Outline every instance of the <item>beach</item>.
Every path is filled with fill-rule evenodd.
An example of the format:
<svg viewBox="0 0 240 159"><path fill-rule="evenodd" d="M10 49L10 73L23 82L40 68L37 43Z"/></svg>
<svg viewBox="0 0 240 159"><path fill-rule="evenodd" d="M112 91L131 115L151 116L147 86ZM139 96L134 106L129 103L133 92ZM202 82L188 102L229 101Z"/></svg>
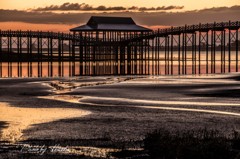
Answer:
<svg viewBox="0 0 240 159"><path fill-rule="evenodd" d="M109 148L105 152L112 148L119 149L123 146L130 148L141 148L142 142L146 134L160 128L171 130L194 130L201 129L218 130L225 134L229 134L233 130L240 131L240 74L236 73L229 74L170 76L106 76L92 77L88 76L82 77L60 78L26 78L0 79L0 120L1 142L14 144L55 145L75 147L78 146L97 148Z"/></svg>

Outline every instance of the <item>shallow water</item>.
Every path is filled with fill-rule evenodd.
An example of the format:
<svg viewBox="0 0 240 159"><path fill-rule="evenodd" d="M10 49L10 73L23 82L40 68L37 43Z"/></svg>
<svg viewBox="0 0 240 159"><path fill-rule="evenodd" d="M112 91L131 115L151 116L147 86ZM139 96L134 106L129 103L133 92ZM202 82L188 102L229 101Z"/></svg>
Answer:
<svg viewBox="0 0 240 159"><path fill-rule="evenodd" d="M226 53L224 59L222 56L223 54L217 50L215 57L215 65L211 60L212 58L210 52L207 56L205 51L201 52L200 61L199 60L199 55L193 56L192 53L187 52L187 60L182 58L182 54L178 55L178 52L173 52L173 58L169 56L166 56L164 52L156 53L155 52L145 53L142 60L140 60L139 56L137 60L133 60L128 63L127 58L121 64L119 60L116 63L116 59L112 59L107 61L85 62L80 63L79 61L61 62L34 62L30 63L24 62L19 63L15 62L10 63L2 62L0 66L0 72L3 77L36 77L40 76L45 77L51 76L56 77L63 77L83 75L108 75L129 74L162 75L171 74L175 75L182 74L199 74L216 73L235 72L240 69L240 65L236 63L236 53L232 51L230 59L228 53Z"/></svg>

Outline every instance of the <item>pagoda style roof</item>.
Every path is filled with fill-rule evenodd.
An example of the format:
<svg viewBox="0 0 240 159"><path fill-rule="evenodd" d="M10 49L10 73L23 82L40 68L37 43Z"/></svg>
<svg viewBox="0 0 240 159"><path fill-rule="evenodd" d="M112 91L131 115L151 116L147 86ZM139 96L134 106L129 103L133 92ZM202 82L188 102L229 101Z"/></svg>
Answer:
<svg viewBox="0 0 240 159"><path fill-rule="evenodd" d="M92 16L87 23L87 24L79 26L75 28L70 29L70 31L124 31L143 32L149 32L153 30L137 25L132 18L128 17L108 17L96 16Z"/></svg>

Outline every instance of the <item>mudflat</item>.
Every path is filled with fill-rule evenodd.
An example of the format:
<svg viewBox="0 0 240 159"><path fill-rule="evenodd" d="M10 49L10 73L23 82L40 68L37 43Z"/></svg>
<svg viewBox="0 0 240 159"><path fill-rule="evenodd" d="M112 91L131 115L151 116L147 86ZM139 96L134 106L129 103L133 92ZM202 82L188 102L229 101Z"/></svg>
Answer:
<svg viewBox="0 0 240 159"><path fill-rule="evenodd" d="M103 146L106 138L117 143L141 143L147 133L155 130L161 128L172 130L192 130L201 128L216 129L226 134L230 133L233 129L239 131L240 129L240 87L239 74L234 73L225 75L177 76L113 76L91 77L57 78L0 79L0 121L1 141L6 141L12 143L17 143L42 144L50 142L62 145L99 147Z"/></svg>

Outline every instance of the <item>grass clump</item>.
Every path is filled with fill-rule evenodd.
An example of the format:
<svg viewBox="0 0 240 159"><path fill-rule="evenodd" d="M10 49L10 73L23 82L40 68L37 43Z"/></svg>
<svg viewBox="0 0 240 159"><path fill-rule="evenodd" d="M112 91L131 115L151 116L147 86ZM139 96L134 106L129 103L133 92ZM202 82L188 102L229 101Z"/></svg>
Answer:
<svg viewBox="0 0 240 159"><path fill-rule="evenodd" d="M152 159L158 159L215 159L235 159L240 158L240 134L235 131L228 137L216 130L210 130L204 129L192 131L187 131L181 132L179 131L175 132L171 132L162 128L151 133L147 134L144 143L144 147L148 152Z"/></svg>

